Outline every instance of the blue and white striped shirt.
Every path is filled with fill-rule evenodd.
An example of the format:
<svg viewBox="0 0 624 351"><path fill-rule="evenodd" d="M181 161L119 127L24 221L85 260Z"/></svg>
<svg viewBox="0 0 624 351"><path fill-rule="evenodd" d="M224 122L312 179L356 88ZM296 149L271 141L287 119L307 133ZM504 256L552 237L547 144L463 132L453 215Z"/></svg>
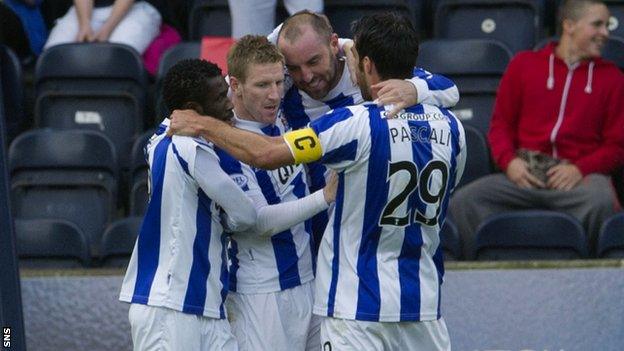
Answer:
<svg viewBox="0 0 624 351"><path fill-rule="evenodd" d="M415 105L405 110L395 119L382 118L385 108L370 104L337 109L309 124L318 136L322 147L321 163L339 172L339 182L335 205L321 243L318 255L314 314L339 318L384 322L434 320L440 318L440 287L444 272L439 233L445 218L450 195L463 173L466 155L465 137L462 125L454 115L445 109L429 105Z"/></svg>
<svg viewBox="0 0 624 351"><path fill-rule="evenodd" d="M225 318L226 314L223 303L228 290L228 275L226 253L228 238L224 235L221 216L226 217L224 221L230 230L241 230L254 224L256 217L254 206L239 187L219 166L219 159L212 146L202 139L177 136L167 137L165 131L169 123L168 118L161 125L147 146L150 175L150 199L147 210L122 286L120 301L165 307L191 314L195 314L215 318Z"/></svg>

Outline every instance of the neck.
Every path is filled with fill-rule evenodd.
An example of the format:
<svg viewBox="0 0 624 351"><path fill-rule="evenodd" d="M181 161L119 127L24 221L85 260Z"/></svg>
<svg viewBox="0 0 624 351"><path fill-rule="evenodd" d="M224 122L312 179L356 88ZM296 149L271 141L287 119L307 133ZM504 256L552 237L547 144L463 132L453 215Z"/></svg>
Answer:
<svg viewBox="0 0 624 351"><path fill-rule="evenodd" d="M568 40L565 40L562 36L562 39L559 44L555 49L556 56L563 60L567 65L571 65L575 64L584 59L578 52L578 50L570 44Z"/></svg>
<svg viewBox="0 0 624 351"><path fill-rule="evenodd" d="M341 79L343 74L344 74L344 69L348 69L345 65L345 60L343 59L337 59L336 61L335 74L332 80L329 85L330 85L330 90L334 89L337 85L338 83Z"/></svg>

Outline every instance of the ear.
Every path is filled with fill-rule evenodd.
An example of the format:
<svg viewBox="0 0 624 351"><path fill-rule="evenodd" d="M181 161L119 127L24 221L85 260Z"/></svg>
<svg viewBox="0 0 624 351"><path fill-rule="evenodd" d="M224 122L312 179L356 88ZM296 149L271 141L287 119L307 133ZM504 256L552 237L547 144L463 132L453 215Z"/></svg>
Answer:
<svg viewBox="0 0 624 351"><path fill-rule="evenodd" d="M202 114L204 113L204 110L201 105L195 102L191 101L184 103L183 108L186 109L191 109L196 111L197 113Z"/></svg>
<svg viewBox="0 0 624 351"><path fill-rule="evenodd" d="M368 56L364 56L366 57L362 58L362 63L364 71L366 74L371 75L374 69L375 71L374 63Z"/></svg>
<svg viewBox="0 0 624 351"><path fill-rule="evenodd" d="M574 26L576 23L577 22L570 19L564 19L562 22L562 35L565 34L572 33L574 29Z"/></svg>
<svg viewBox="0 0 624 351"><path fill-rule="evenodd" d="M334 57L335 56L339 53L340 49L339 45L338 36L336 33L332 33L332 34L330 37L330 47L331 53Z"/></svg>
<svg viewBox="0 0 624 351"><path fill-rule="evenodd" d="M229 83L231 91L232 89L233 94L239 97L240 97L242 93L241 89L242 85L241 83L236 77L230 76L229 79Z"/></svg>

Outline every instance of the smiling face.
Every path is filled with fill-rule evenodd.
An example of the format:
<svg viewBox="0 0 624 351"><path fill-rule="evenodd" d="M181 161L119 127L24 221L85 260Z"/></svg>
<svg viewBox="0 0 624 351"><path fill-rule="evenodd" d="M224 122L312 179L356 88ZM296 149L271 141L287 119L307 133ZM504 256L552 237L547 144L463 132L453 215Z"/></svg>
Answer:
<svg viewBox="0 0 624 351"><path fill-rule="evenodd" d="M608 39L609 33L607 28L609 16L609 12L607 8L604 4L586 4L579 19L575 20L569 19L564 21L563 28L564 32L563 35L568 37L572 49L580 59L588 59L593 57L597 57L601 55L601 51Z"/></svg>
<svg viewBox="0 0 624 351"><path fill-rule="evenodd" d="M278 46L285 59L285 63L293 82L298 89L302 90L314 99L319 100L326 96L329 92L336 84L339 78L338 72L339 62L336 56L339 50L338 45L338 39L335 34L331 36L329 42L325 41L315 32L311 26L307 25L301 27L301 35L295 40L290 41L286 38L280 37Z"/></svg>
<svg viewBox="0 0 624 351"><path fill-rule="evenodd" d="M244 82L235 77L231 77L230 81L234 96L235 109L238 116L243 119L259 122L266 124L274 124L283 94L284 69L281 62L260 64L252 63L247 67L246 78Z"/></svg>

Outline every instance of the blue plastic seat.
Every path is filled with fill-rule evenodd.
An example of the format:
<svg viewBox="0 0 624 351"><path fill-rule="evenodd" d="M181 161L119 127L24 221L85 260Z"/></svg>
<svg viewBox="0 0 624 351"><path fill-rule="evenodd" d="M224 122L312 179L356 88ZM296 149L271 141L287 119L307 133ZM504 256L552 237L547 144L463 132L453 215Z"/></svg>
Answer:
<svg viewBox="0 0 624 351"><path fill-rule="evenodd" d="M482 223L477 230L476 239L476 254L477 260L534 260L577 259L586 258L588 254L588 247L585 234L583 229L576 219L563 213L551 211L532 210L503 213L493 216Z"/></svg>
<svg viewBox="0 0 624 351"><path fill-rule="evenodd" d="M604 223L598 238L597 249L597 256L600 258L616 258L620 259L624 258L624 213L618 213L610 218Z"/></svg>
<svg viewBox="0 0 624 351"><path fill-rule="evenodd" d="M493 169L491 161L489 148L485 136L476 128L469 125L464 125L466 139L467 155L466 163L463 175L458 187L458 188L467 184L479 178L492 173Z"/></svg>
<svg viewBox="0 0 624 351"><path fill-rule="evenodd" d="M513 52L532 49L542 35L543 25L542 10L536 1L528 0L443 0L437 6L434 19L434 37L450 39L493 39L502 42ZM454 51L462 53L465 51Z"/></svg>
<svg viewBox="0 0 624 351"><path fill-rule="evenodd" d="M4 113L6 131L8 142L12 141L18 134L25 130L28 124L25 119L23 108L23 96L22 73L21 65L17 56L10 48L4 45L0 44L0 108L3 108L0 114Z"/></svg>
<svg viewBox="0 0 624 351"><path fill-rule="evenodd" d="M624 39L624 0L606 0L604 1L608 8L610 12L609 26L608 27L612 36L617 36Z"/></svg>
<svg viewBox="0 0 624 351"><path fill-rule="evenodd" d="M133 138L143 130L145 115L147 78L140 56L129 46L110 43L73 43L55 46L45 51L37 62L35 78L36 93L35 118L37 127L48 127L58 129L79 129L94 130L104 133L111 139L117 150L117 157L123 170L127 169Z"/></svg>
<svg viewBox="0 0 624 351"><path fill-rule="evenodd" d="M130 206L130 215L135 216L141 216L145 213L149 199L148 188L148 172L149 168L145 151L145 147L148 142L150 137L154 134L154 130L149 130L137 138L133 146L132 157L131 177Z"/></svg>
<svg viewBox="0 0 624 351"><path fill-rule="evenodd" d="M10 166L12 206L15 219L63 219L74 223L84 232L92 246L92 252L96 254L103 231L112 218L115 210L116 197L118 182L118 170L114 146L106 136L98 132L81 130L59 131L45 129L26 132L15 139L10 148L8 157Z"/></svg>
<svg viewBox="0 0 624 351"><path fill-rule="evenodd" d="M103 266L110 267L127 267L128 263L136 242L141 226L143 217L128 217L114 222L107 228L102 238L102 252L101 257Z"/></svg>
<svg viewBox="0 0 624 351"><path fill-rule="evenodd" d="M417 65L431 72L441 74L453 79L458 88L461 97L459 102L452 110L465 125L473 125L484 134L488 132L494 103L499 82L512 56L511 52L498 41L481 39L467 39L465 40L431 40L423 42L420 47Z"/></svg>
<svg viewBox="0 0 624 351"><path fill-rule="evenodd" d="M228 2L227 0L195 0L192 5L188 20L189 30L189 36L191 40L199 40L204 36L219 36L230 37L232 24Z"/></svg>
<svg viewBox="0 0 624 351"><path fill-rule="evenodd" d="M91 258L89 252L89 246L88 239L80 228L73 223L65 220L55 219L35 219L25 220L15 219L16 246L21 268L70 268L89 267Z"/></svg>
<svg viewBox="0 0 624 351"><path fill-rule="evenodd" d="M186 59L200 58L201 49L201 45L199 41L195 42L186 42L180 43L166 51L161 58L158 69L156 79L156 87L154 92L156 104L155 108L156 114L154 124L158 123L165 117L168 112L162 100L162 85L164 77L171 67L180 61Z"/></svg>
<svg viewBox="0 0 624 351"><path fill-rule="evenodd" d="M443 250L444 256L444 261L455 261L461 259L461 243L459 234L457 228L454 223L447 218L440 232L440 238Z"/></svg>

